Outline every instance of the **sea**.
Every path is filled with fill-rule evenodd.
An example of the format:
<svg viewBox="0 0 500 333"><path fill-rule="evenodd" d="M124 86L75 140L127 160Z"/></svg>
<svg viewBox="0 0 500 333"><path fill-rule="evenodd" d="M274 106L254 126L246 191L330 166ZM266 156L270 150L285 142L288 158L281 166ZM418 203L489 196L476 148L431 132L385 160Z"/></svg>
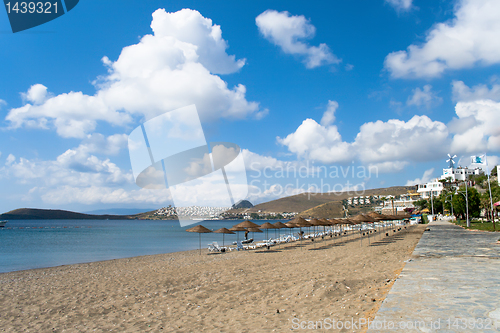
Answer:
<svg viewBox="0 0 500 333"><path fill-rule="evenodd" d="M178 221L129 220L10 220L4 228L0 228L0 273L31 269L132 257L199 249L199 234L184 231L200 223L209 229L214 230L224 227L229 228L241 222L237 220L209 221L203 221L181 228ZM223 240L223 234L209 233L201 234L201 244L202 250L208 248L208 244L216 240L221 246L224 240L226 245L244 237L243 232L237 234L226 234ZM257 234L250 233L250 237L259 240L266 238L265 232ZM269 230L269 237L274 236L276 230ZM256 224L260 224L264 221L253 220ZM277 221L268 220L271 224ZM289 232L286 228L282 233Z"/></svg>

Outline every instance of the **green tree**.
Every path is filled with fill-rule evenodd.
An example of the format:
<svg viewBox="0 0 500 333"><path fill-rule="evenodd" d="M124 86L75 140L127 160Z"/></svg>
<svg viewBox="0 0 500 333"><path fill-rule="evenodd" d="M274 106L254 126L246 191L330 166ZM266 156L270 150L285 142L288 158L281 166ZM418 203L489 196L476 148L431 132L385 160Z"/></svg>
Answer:
<svg viewBox="0 0 500 333"><path fill-rule="evenodd" d="M467 190L468 206L469 218L474 217L478 217L480 214L480 196L478 192L475 188L469 187ZM465 191L465 187L460 187L458 191L461 192L454 195L452 201L453 202L454 214L461 217L462 219L466 219L466 206Z"/></svg>
<svg viewBox="0 0 500 333"><path fill-rule="evenodd" d="M490 175L490 176L494 177L492 176L497 176L497 172L498 172L497 170L498 166L494 166L496 167L492 168Z"/></svg>
<svg viewBox="0 0 500 333"><path fill-rule="evenodd" d="M424 199L421 199L415 202L415 206L420 210L422 210L428 207L428 201Z"/></svg>

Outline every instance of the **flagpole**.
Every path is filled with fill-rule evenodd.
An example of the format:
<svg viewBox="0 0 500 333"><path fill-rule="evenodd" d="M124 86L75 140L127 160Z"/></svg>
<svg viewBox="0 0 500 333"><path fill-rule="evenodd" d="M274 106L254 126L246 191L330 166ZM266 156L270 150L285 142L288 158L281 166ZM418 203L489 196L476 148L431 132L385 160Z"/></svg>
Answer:
<svg viewBox="0 0 500 333"><path fill-rule="evenodd" d="M492 216L493 228L494 232L496 230L495 221L495 217L493 208L492 195L490 181L490 174L488 171L488 167L487 156L485 152L485 154L486 169L487 175L488 183L490 199L491 211Z"/></svg>

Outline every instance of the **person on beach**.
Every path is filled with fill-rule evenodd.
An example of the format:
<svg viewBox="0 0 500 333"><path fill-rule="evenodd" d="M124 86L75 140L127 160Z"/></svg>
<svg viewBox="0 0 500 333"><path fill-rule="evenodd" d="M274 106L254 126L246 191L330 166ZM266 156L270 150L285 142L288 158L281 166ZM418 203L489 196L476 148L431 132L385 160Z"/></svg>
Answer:
<svg viewBox="0 0 500 333"><path fill-rule="evenodd" d="M245 232L245 240L248 240L248 236L249 232L247 229Z"/></svg>

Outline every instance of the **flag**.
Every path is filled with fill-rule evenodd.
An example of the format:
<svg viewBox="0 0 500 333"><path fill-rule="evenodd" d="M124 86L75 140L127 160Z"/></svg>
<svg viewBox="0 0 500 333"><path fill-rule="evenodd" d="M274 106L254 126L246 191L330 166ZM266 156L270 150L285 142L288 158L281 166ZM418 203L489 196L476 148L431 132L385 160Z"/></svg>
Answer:
<svg viewBox="0 0 500 333"><path fill-rule="evenodd" d="M485 164L485 159L486 155L480 155L476 156L471 156L471 164Z"/></svg>

